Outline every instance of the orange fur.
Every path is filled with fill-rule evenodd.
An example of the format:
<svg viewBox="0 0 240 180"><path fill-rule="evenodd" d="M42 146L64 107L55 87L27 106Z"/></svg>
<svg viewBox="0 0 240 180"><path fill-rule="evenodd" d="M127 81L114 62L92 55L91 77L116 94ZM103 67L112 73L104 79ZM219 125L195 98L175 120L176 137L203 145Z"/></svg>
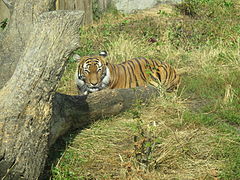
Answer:
<svg viewBox="0 0 240 180"><path fill-rule="evenodd" d="M133 88L139 86L145 86L149 84L156 87L160 85L165 87L167 91L171 92L172 91L177 88L180 82L180 76L178 75L173 67L166 63L149 59L143 58L136 58L132 59L120 64L111 64L105 62L104 57L100 56L87 56L82 59L79 64L77 72L85 77L85 83L90 84L94 81L93 85L94 84L98 83L101 88L101 81L103 79L103 75L106 73L107 68L110 74L109 79L105 80L107 83L105 87L113 89L118 88ZM84 63L87 68L89 72L84 71ZM104 89L100 88L98 90ZM99 63L97 66L97 62Z"/></svg>

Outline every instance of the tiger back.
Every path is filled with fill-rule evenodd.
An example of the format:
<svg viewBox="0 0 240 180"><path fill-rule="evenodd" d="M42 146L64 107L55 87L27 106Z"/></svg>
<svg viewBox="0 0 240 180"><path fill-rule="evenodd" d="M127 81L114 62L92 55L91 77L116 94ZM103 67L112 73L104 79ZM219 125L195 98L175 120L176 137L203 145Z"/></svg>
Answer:
<svg viewBox="0 0 240 180"><path fill-rule="evenodd" d="M104 56L86 56L81 59L78 65L75 77L77 86L80 91L84 94L88 94L89 92L93 92L101 90L105 88L115 89L118 88L132 88L140 86L146 86L149 84L155 86L155 87L162 86L166 89L167 92L170 92L177 88L180 82L180 77L176 71L173 67L166 63L149 59L143 58L135 58L127 61L120 64L113 64L106 62Z"/></svg>

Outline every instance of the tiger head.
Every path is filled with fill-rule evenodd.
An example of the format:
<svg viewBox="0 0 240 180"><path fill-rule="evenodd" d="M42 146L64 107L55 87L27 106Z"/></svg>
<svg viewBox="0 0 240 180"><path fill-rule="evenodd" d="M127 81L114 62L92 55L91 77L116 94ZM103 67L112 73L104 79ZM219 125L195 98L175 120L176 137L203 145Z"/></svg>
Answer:
<svg viewBox="0 0 240 180"><path fill-rule="evenodd" d="M86 95L90 92L93 92L101 90L108 86L110 79L110 72L107 66L103 55L98 55L100 56L87 56L80 58L80 59L75 76L76 82L78 88L82 93Z"/></svg>

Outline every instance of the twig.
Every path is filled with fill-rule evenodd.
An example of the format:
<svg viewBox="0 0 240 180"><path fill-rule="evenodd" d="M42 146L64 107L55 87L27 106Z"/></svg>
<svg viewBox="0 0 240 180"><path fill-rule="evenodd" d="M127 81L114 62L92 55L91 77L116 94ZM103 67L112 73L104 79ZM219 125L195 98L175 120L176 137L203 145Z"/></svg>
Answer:
<svg viewBox="0 0 240 180"><path fill-rule="evenodd" d="M14 5L13 7L13 2L10 0L2 0L5 5L6 5L8 9L13 9Z"/></svg>

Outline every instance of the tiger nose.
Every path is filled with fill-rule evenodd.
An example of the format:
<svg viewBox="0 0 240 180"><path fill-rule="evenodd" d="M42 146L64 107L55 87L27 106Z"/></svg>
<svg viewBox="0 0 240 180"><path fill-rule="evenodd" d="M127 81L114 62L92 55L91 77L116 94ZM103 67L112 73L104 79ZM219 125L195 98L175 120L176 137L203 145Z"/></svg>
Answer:
<svg viewBox="0 0 240 180"><path fill-rule="evenodd" d="M90 83L94 86L98 85L97 84L97 82L92 83L94 82Z"/></svg>

